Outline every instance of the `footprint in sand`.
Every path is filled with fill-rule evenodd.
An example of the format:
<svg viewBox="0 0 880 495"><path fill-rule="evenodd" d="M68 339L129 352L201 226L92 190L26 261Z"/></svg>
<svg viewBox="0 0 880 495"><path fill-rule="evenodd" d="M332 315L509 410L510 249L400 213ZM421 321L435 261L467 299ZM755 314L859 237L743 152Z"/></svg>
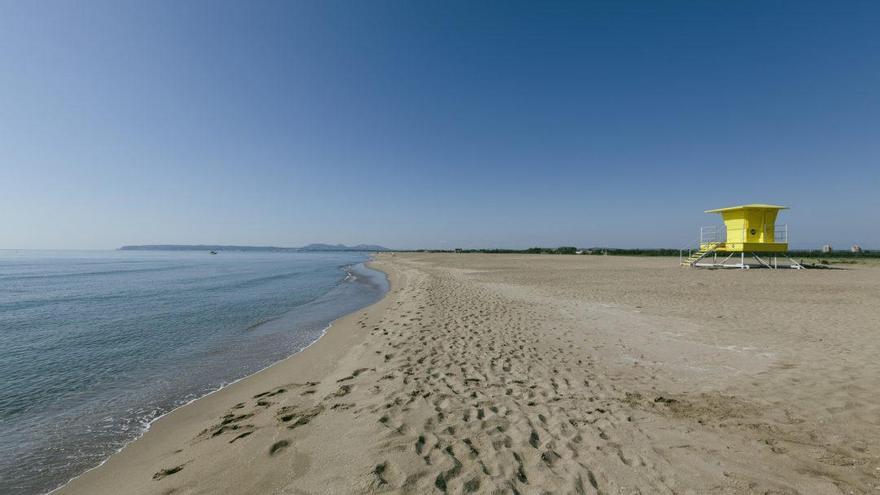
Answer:
<svg viewBox="0 0 880 495"><path fill-rule="evenodd" d="M350 380L355 378L361 374L366 371L375 371L368 368L361 368L354 370L350 375L337 380L337 384L338 383Z"/></svg>
<svg viewBox="0 0 880 495"><path fill-rule="evenodd" d="M229 443L233 443L238 440L246 437L252 434L254 432L252 431L247 431L245 432L240 434L229 441Z"/></svg>
<svg viewBox="0 0 880 495"><path fill-rule="evenodd" d="M239 425L240 422L253 416L253 413L238 414L228 413L222 417L220 422L202 431L199 436L203 437L208 436L211 438L218 436L228 431L235 431L244 428L252 428L254 425Z"/></svg>
<svg viewBox="0 0 880 495"><path fill-rule="evenodd" d="M333 397L342 397L349 394L353 388L353 386L351 385L342 385L337 391L332 394Z"/></svg>
<svg viewBox="0 0 880 495"><path fill-rule="evenodd" d="M273 456L277 454L287 448L290 444L290 440L281 440L276 442L270 447L269 452L269 456Z"/></svg>
<svg viewBox="0 0 880 495"><path fill-rule="evenodd" d="M272 397L286 392L286 389L282 388L277 389L264 392L263 392L254 396L253 398L257 399L263 397Z"/></svg>
<svg viewBox="0 0 880 495"><path fill-rule="evenodd" d="M325 410L323 404L302 410L295 406L287 406L280 409L277 414L278 420L283 423L289 423L287 428L292 429L308 424L313 418Z"/></svg>
<svg viewBox="0 0 880 495"><path fill-rule="evenodd" d="M174 467L162 469L154 474L153 477L154 480L160 480L166 477L177 473L184 469L184 465L179 465Z"/></svg>
<svg viewBox="0 0 880 495"><path fill-rule="evenodd" d="M385 477L385 473L388 467L387 463L383 462L383 463L379 464L374 468L373 473L376 479L376 484L379 488L389 483Z"/></svg>

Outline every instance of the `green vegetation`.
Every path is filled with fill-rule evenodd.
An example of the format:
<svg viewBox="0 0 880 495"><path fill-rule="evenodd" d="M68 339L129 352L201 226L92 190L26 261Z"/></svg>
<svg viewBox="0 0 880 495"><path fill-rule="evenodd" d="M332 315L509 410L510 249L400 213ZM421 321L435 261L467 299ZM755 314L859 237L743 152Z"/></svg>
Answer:
<svg viewBox="0 0 880 495"><path fill-rule="evenodd" d="M788 255L802 264L806 266L820 267L832 265L851 264L866 264L875 265L880 263L880 251L869 251L865 250L855 253L848 251L841 251L823 252L820 250L796 250L788 252Z"/></svg>
<svg viewBox="0 0 880 495"><path fill-rule="evenodd" d="M487 249L465 249L443 250L433 249L415 250L411 252L449 253L473 253L496 254L538 254L561 255L620 255L643 256L679 256L679 250L667 249L627 249L605 248L579 248L572 246L562 246L557 248L543 247L534 247L526 249L507 249L503 248Z"/></svg>
<svg viewBox="0 0 880 495"><path fill-rule="evenodd" d="M858 253L854 253L849 251L839 251L823 252L819 250L795 250L789 251L789 255L793 257L807 257L814 258L837 259L848 259L871 258L880 258L880 251L872 251L864 250Z"/></svg>
<svg viewBox="0 0 880 495"><path fill-rule="evenodd" d="M578 249L576 247L566 246L556 248L548 248L536 247L530 248L524 251L525 253L536 254L577 254Z"/></svg>
<svg viewBox="0 0 880 495"><path fill-rule="evenodd" d="M656 248L641 248L631 249L609 248L590 248L586 254L601 255L630 256L679 256L680 250L676 249Z"/></svg>
<svg viewBox="0 0 880 495"><path fill-rule="evenodd" d="M680 249L656 248L641 248L631 249L594 247L581 249L571 246L563 246L558 248L540 247L534 247L522 250L501 248L493 249L421 250L419 251L437 253L453 253L518 254L573 255L602 255L625 256L656 256L679 257ZM792 258L820 265L837 264L847 264L867 262L873 262L880 263L880 251L863 251L859 253L854 253L847 251L833 251L829 253L824 253L819 250L795 250L788 253Z"/></svg>

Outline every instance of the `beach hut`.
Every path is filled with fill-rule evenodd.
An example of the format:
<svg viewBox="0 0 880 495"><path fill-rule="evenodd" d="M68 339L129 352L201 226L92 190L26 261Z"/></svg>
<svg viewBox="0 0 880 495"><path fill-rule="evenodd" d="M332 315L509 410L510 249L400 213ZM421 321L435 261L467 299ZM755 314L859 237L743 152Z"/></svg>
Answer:
<svg viewBox="0 0 880 495"><path fill-rule="evenodd" d="M724 225L703 227L700 230L699 249L689 251L687 258L681 256L682 266L732 268L749 268L753 266L762 266L768 268L778 268L778 255L790 260L790 268L803 268L786 254L788 250L788 225L776 223L778 213L788 207L766 204L749 204L708 210L704 213L720 214ZM757 261L758 265L746 264L746 255Z"/></svg>

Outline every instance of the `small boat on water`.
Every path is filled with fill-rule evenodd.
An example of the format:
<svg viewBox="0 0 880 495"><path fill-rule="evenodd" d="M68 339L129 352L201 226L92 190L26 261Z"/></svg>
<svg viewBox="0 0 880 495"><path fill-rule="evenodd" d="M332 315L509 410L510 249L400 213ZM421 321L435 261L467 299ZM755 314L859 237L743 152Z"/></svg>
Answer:
<svg viewBox="0 0 880 495"><path fill-rule="evenodd" d="M215 251L211 250L210 253L212 255L214 255L219 254Z"/></svg>

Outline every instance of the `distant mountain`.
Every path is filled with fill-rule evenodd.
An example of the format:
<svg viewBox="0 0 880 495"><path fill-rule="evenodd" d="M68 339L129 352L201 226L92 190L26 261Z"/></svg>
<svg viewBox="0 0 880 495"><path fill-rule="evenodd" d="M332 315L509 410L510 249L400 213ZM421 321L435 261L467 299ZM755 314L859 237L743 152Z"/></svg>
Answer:
<svg viewBox="0 0 880 495"><path fill-rule="evenodd" d="M129 245L120 247L119 250L136 251L234 251L257 252L312 252L319 251L323 252L334 251L390 251L390 249L382 246L361 244L354 246L348 246L341 244L332 245L328 244L311 244L301 247L246 246L214 245Z"/></svg>

